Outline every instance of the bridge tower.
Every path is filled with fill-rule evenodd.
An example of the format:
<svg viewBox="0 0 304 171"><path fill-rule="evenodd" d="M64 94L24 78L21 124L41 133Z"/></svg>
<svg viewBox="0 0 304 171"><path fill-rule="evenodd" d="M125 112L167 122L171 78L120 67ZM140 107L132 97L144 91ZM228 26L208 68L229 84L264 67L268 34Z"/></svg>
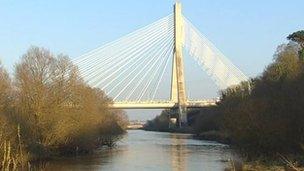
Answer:
<svg viewBox="0 0 304 171"><path fill-rule="evenodd" d="M184 32L182 14L181 10L182 10L181 4L180 2L176 2L174 6L174 44L173 61L172 70L171 91L171 101L175 102L177 104L179 117L178 116L179 125L180 127L187 124L187 112L186 114L187 106L187 101L185 87L184 70L183 55L182 44L184 40Z"/></svg>

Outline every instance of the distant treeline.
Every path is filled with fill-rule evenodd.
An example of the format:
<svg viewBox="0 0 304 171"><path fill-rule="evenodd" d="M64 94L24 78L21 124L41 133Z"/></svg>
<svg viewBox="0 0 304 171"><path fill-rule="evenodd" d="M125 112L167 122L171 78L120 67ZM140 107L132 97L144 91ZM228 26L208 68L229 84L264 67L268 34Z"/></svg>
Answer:
<svg viewBox="0 0 304 171"><path fill-rule="evenodd" d="M263 73L259 76L248 81L221 91L221 99L217 106L198 110L192 110L188 112L188 120L194 133L208 135L208 132L215 132L228 137L229 143L250 157L259 157L264 156L276 158L292 154L303 157L297 160L303 164L304 154L304 31L298 31L287 37L291 42L279 46L274 56L273 62L267 66ZM164 113L146 124L150 126L161 128L168 127L169 118Z"/></svg>
<svg viewBox="0 0 304 171"><path fill-rule="evenodd" d="M15 66L13 78L5 70L0 64L0 170L11 169L27 165L27 161L45 158L57 155L66 155L90 152L104 145L112 146L118 136L124 132L126 128L128 120L125 114L119 110L109 110L108 105L112 102L100 89L92 88L85 84L81 77L77 68L66 55L59 55L56 56L46 49L32 46Z"/></svg>
<svg viewBox="0 0 304 171"><path fill-rule="evenodd" d="M173 125L169 125L170 123L170 119L169 115L174 113L170 110L163 110L160 115L156 116L154 119L150 120L147 121L143 128L144 130L153 131L166 132L170 132L172 129L173 128L177 126ZM172 115L171 117L173 117Z"/></svg>

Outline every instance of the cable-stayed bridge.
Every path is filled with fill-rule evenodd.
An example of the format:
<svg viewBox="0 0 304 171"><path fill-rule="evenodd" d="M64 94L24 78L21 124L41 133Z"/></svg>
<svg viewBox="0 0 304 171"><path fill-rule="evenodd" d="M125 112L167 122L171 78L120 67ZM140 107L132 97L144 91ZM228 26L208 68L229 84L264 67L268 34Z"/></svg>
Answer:
<svg viewBox="0 0 304 171"><path fill-rule="evenodd" d="M216 104L216 99L190 101L187 97L185 85L183 50L191 56L206 72L221 90L244 81L248 78L235 66L204 36L199 31L191 22L182 15L180 3L176 3L174 7L174 13L167 16L149 25L107 44L89 52L79 57L75 61L79 68L80 72L87 83L93 87L101 88L108 95L113 98L112 108L129 109L161 109L176 108L179 114L179 122L186 122L186 108L198 108ZM168 75L169 72L170 78L170 97L166 99L160 99L161 92L159 87L164 86L164 75Z"/></svg>

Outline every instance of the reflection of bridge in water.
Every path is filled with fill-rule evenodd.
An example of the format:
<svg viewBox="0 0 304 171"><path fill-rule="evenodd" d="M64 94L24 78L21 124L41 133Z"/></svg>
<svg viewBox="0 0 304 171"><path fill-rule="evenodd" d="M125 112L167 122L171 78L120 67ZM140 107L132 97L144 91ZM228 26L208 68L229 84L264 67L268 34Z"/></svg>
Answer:
<svg viewBox="0 0 304 171"><path fill-rule="evenodd" d="M179 121L180 125L187 122L186 113L186 108L198 108L217 104L215 100L206 100L192 101L188 99L185 86L183 48L197 62L215 82L221 89L237 84L248 78L224 56L214 45L193 26L191 22L182 15L180 3L176 3L174 7L174 14L163 18L145 27L127 35L113 42L107 44L79 57L75 62L79 67L80 72L87 83L93 87L98 87L105 91L114 101L111 107L121 109L161 109L176 108L179 114ZM163 101L157 97L160 93L159 88L164 85L164 75L169 71L171 82L170 98Z"/></svg>
<svg viewBox="0 0 304 171"><path fill-rule="evenodd" d="M173 171L182 171L187 170L187 150L185 146L184 145L185 143L185 139L181 138L175 134L170 134L172 144L171 147L170 152L171 158L171 162Z"/></svg>

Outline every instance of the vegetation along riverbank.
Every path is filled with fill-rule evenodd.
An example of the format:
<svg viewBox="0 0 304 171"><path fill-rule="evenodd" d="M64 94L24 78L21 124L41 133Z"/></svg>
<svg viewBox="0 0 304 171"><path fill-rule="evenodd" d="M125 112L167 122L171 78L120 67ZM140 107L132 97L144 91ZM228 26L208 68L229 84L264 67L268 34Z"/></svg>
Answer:
<svg viewBox="0 0 304 171"><path fill-rule="evenodd" d="M250 168L254 170L275 170L274 165L281 166L280 169L288 168L292 170L299 170L304 164L304 78L304 31L298 31L288 36L289 43L280 45L274 55L273 62L266 67L262 74L238 85L225 89L220 92L220 102L215 107L208 107L198 110L192 110L188 111L189 131L200 138L212 140L228 143L237 151L241 154L243 160L250 164ZM168 128L169 121L168 114L171 111L163 111L161 115L150 121L146 125L145 129L157 131L171 131L175 129ZM239 167L246 170L242 164ZM262 163L265 167L259 166Z"/></svg>
<svg viewBox="0 0 304 171"><path fill-rule="evenodd" d="M92 88L85 84L80 76L77 68L66 55L55 55L46 49L32 46L15 66L12 78L8 73L0 64L0 170L15 170L22 167L27 167L30 161L40 160L59 155L72 155L85 153L89 153L98 148L104 145L112 146L120 135L124 133L127 125L127 117L121 110L109 110L108 105L112 102L100 89Z"/></svg>

